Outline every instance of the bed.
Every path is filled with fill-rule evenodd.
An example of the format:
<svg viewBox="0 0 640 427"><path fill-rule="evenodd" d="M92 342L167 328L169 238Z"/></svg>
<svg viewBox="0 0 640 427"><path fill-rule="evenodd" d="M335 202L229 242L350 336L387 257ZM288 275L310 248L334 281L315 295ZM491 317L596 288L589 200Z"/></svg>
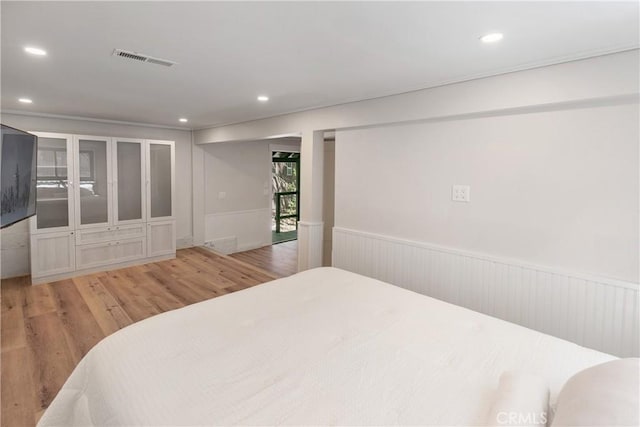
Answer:
<svg viewBox="0 0 640 427"><path fill-rule="evenodd" d="M333 268L319 268L146 319L113 334L94 347L79 364L39 422L39 426L170 425L484 425L501 374L507 370L525 371L545 379L549 386L551 403L566 380L578 371L616 358L578 345L372 279Z"/></svg>

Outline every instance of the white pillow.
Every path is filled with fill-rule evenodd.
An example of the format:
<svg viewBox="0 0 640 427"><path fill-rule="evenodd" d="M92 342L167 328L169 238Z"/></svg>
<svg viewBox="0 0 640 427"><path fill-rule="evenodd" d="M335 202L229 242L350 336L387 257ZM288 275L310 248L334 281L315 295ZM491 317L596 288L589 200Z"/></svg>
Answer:
<svg viewBox="0 0 640 427"><path fill-rule="evenodd" d="M567 426L640 426L640 398L639 394L640 380L640 358L629 358L610 361L581 371L568 380L558 396L555 415L552 423L552 427Z"/></svg>

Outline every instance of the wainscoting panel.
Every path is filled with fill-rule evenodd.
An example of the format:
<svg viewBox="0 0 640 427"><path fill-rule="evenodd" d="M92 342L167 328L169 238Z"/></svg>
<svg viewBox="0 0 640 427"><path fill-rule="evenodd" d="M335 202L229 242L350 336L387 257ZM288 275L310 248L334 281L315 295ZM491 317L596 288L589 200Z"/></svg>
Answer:
<svg viewBox="0 0 640 427"><path fill-rule="evenodd" d="M298 221L298 271L301 271L322 266L323 256L323 222L316 222Z"/></svg>
<svg viewBox="0 0 640 427"><path fill-rule="evenodd" d="M253 249L271 244L271 211L269 208L209 214L205 215L205 245L225 253L231 253ZM225 242L234 241L233 247L226 245L218 249L215 245L219 242Z"/></svg>
<svg viewBox="0 0 640 427"><path fill-rule="evenodd" d="M439 299L574 342L580 345L622 357L639 356L640 293L638 284L574 273L538 266L416 242L342 228L333 227L333 266L384 281Z"/></svg>

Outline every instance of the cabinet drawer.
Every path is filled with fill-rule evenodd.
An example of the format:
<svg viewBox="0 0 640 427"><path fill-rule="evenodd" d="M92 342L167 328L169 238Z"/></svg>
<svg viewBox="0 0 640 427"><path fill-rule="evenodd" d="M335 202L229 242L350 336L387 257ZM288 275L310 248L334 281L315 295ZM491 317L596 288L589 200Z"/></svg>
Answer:
<svg viewBox="0 0 640 427"><path fill-rule="evenodd" d="M80 269L96 267L104 265L117 263L144 258L146 255L146 237L130 239L91 244L80 245L76 247L76 268Z"/></svg>
<svg viewBox="0 0 640 427"><path fill-rule="evenodd" d="M133 225L127 225L113 226L101 228L93 228L81 229L76 232L76 244L81 245L104 242L112 241L120 239L128 239L146 237L146 229L144 224L135 224Z"/></svg>

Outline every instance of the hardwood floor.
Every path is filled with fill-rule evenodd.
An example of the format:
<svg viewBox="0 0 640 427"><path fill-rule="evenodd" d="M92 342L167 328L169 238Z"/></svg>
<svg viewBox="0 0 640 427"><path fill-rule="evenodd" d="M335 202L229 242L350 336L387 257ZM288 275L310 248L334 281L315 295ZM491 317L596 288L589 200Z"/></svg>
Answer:
<svg viewBox="0 0 640 427"><path fill-rule="evenodd" d="M269 250L264 248L235 255L238 260L211 252L202 248L191 248L178 251L176 259L118 270L103 272L41 285L30 286L28 277L3 280L1 292L1 366L0 370L1 394L1 408L0 425L10 427L33 426L42 414L82 357L100 340L125 326L153 315L263 283L279 276L289 275L296 272L297 246L281 244Z"/></svg>
<svg viewBox="0 0 640 427"><path fill-rule="evenodd" d="M229 255L233 258L265 270L281 277L288 276L297 273L297 260L298 242L295 240L248 251Z"/></svg>

